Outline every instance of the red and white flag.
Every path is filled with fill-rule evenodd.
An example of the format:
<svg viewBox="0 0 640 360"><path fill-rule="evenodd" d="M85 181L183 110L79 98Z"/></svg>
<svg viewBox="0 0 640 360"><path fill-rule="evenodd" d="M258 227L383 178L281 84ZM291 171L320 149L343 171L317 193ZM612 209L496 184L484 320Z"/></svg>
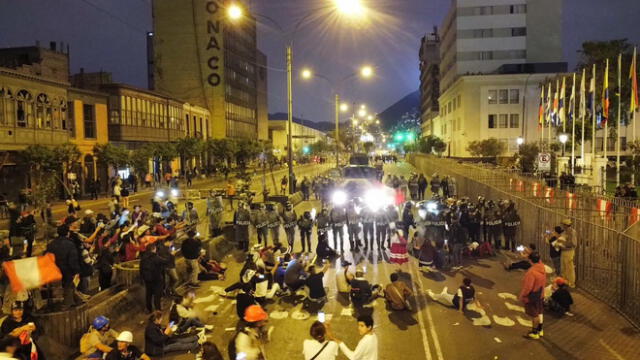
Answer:
<svg viewBox="0 0 640 360"><path fill-rule="evenodd" d="M62 280L62 275L55 263L55 255L50 253L42 256L32 257L10 261L7 261L2 264L4 272L7 276L14 292L38 288L46 284Z"/></svg>
<svg viewBox="0 0 640 360"><path fill-rule="evenodd" d="M541 194L541 187L540 183L534 182L532 185L532 193L533 197L539 197Z"/></svg>
<svg viewBox="0 0 640 360"><path fill-rule="evenodd" d="M598 211L599 211L602 218L610 216L613 209L613 203L604 199L597 199L596 207Z"/></svg>
<svg viewBox="0 0 640 360"><path fill-rule="evenodd" d="M520 192L524 192L524 181L519 179L516 185L516 191Z"/></svg>
<svg viewBox="0 0 640 360"><path fill-rule="evenodd" d="M576 194L567 192L566 195L566 203L565 207L569 209L576 209L577 207L577 198Z"/></svg>
<svg viewBox="0 0 640 360"><path fill-rule="evenodd" d="M630 226L634 224L640 220L640 209L633 207L635 208L631 208L630 212L629 221L629 226Z"/></svg>
<svg viewBox="0 0 640 360"><path fill-rule="evenodd" d="M545 198L548 203L553 203L554 199L554 188L550 187L546 187L545 190Z"/></svg>

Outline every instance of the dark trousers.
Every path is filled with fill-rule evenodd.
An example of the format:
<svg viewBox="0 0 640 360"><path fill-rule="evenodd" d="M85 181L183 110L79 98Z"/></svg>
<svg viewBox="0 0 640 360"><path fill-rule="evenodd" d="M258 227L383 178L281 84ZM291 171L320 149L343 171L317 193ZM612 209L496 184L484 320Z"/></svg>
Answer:
<svg viewBox="0 0 640 360"><path fill-rule="evenodd" d="M258 228L256 228L257 237L258 239L258 243L262 244L263 240L265 245L267 245L268 241L268 229L265 225L264 227Z"/></svg>
<svg viewBox="0 0 640 360"><path fill-rule="evenodd" d="M506 249L513 250L511 251L515 250L515 233L504 232L505 241L505 245L504 248Z"/></svg>
<svg viewBox="0 0 640 360"><path fill-rule="evenodd" d="M352 249L355 248L359 247L360 243L359 238L359 234L360 228L358 224L352 224L348 226L348 232L350 245Z"/></svg>
<svg viewBox="0 0 640 360"><path fill-rule="evenodd" d="M235 228L235 238L238 245L239 249L244 251L248 251L249 241L249 231L248 226L244 225L236 225Z"/></svg>
<svg viewBox="0 0 640 360"><path fill-rule="evenodd" d="M97 201L98 197L98 191L96 190L92 190L90 194L90 198L93 199L91 200L96 199Z"/></svg>
<svg viewBox="0 0 640 360"><path fill-rule="evenodd" d="M376 238L377 244L379 248L384 248L385 246L385 242L387 239L387 235L389 226L387 225L380 224L376 225ZM389 246L390 248L390 243Z"/></svg>
<svg viewBox="0 0 640 360"><path fill-rule="evenodd" d="M75 286L73 282L73 276L67 277L63 277L62 281L63 293L63 303L64 307L70 307L76 304L75 293Z"/></svg>
<svg viewBox="0 0 640 360"><path fill-rule="evenodd" d="M35 238L35 234L27 236L26 235L27 246L27 250L26 257L32 257L33 245Z"/></svg>
<svg viewBox="0 0 640 360"><path fill-rule="evenodd" d="M161 310L161 299L162 295L163 287L162 281L155 281L149 282L145 281L146 308L148 312L152 312L155 306L155 310Z"/></svg>
<svg viewBox="0 0 640 360"><path fill-rule="evenodd" d="M109 270L111 271L105 272L107 271L100 271L99 274L99 283L100 289L101 291L109 288L111 285L113 271Z"/></svg>
<svg viewBox="0 0 640 360"><path fill-rule="evenodd" d="M287 239L288 245L293 248L295 236L295 228L294 226L290 226L292 227L285 228L285 231Z"/></svg>
<svg viewBox="0 0 640 360"><path fill-rule="evenodd" d="M488 233L489 237L488 241L492 242L495 249L500 249L502 248L502 244L500 231L499 227L494 225L495 226L490 226L489 229Z"/></svg>
<svg viewBox="0 0 640 360"><path fill-rule="evenodd" d="M372 249L373 248L374 236L374 223L363 223L364 248L368 248L370 245Z"/></svg>
<svg viewBox="0 0 640 360"><path fill-rule="evenodd" d="M338 250L338 239L339 241L339 247L340 251L343 251L344 239L344 227L342 226L334 226L336 227L332 227L333 235L333 245L334 250Z"/></svg>
<svg viewBox="0 0 640 360"><path fill-rule="evenodd" d="M300 235L302 246L302 252L305 252L305 250L308 246L309 251L311 251L311 230L309 229L300 229Z"/></svg>

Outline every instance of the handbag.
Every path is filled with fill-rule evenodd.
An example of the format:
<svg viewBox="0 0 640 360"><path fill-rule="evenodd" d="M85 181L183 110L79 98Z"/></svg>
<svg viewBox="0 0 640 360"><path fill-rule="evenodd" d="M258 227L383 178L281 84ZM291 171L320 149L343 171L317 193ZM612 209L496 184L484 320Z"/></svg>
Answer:
<svg viewBox="0 0 640 360"><path fill-rule="evenodd" d="M323 351L327 346L328 346L329 342L328 340L322 347L310 360L315 360Z"/></svg>

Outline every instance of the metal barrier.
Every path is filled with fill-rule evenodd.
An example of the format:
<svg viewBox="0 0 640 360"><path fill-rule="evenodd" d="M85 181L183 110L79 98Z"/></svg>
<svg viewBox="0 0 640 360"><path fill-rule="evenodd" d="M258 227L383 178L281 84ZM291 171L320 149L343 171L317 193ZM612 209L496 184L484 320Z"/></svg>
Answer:
<svg viewBox="0 0 640 360"><path fill-rule="evenodd" d="M473 199L479 195L492 199L506 199L514 201L522 220L517 239L522 244L535 243L545 261L549 262L549 247L544 238L544 231L560 224L563 219L568 217L572 219L578 236L578 246L575 259L577 285L597 298L617 309L636 326L640 327L640 241L623 233L624 227L628 225L629 218L620 208L626 205L621 202L612 202L610 210L577 206L581 201L592 201L603 198L591 198L585 195L572 197L543 196L533 191L543 194L547 191L542 185L535 189L533 183L525 183L523 179L516 177L510 178L498 172L457 164L449 160L417 155L413 155L409 160L420 171L429 175L436 173L456 177L458 196L467 196ZM578 204L572 204L575 199Z"/></svg>

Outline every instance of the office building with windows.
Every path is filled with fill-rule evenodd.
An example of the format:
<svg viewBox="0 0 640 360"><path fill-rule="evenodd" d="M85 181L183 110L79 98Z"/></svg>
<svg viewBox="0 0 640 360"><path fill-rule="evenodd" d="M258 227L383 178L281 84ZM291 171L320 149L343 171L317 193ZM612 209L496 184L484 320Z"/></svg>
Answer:
<svg viewBox="0 0 640 360"><path fill-rule="evenodd" d="M508 156L517 151L516 138L521 137L528 141L535 141L539 136L537 124L541 83L559 73L567 72L567 64L562 61L561 32L562 0L452 0L452 5L443 23L440 47L440 79L439 116L434 119L432 127L434 135L441 137L448 145L447 155L458 157L469 157L467 147L470 142L493 137L505 143L507 150L504 155Z"/></svg>
<svg viewBox="0 0 640 360"><path fill-rule="evenodd" d="M436 27L432 33L424 36L421 40L421 45L419 54L420 78L420 84L422 135L425 136L432 135L434 131L433 126L434 122L432 121L439 113L439 103L438 101L440 92L439 83L440 75L439 71L440 57L439 48L440 42L440 38Z"/></svg>
<svg viewBox="0 0 640 360"><path fill-rule="evenodd" d="M147 36L153 59L149 61L153 89L208 109L211 115L209 127L214 138L232 137L258 139L260 134L266 136L267 123L266 108L261 111L260 106L266 106L266 91L260 91L262 83L266 84L266 58L257 48L256 21L247 9L243 18L233 21L226 19L223 1L154 0L152 10L154 30Z"/></svg>

